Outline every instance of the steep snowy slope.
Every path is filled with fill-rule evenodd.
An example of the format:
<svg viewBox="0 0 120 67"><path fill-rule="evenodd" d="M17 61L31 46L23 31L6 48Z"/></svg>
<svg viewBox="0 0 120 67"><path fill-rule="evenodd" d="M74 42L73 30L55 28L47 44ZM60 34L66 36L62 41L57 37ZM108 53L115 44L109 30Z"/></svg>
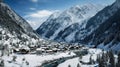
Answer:
<svg viewBox="0 0 120 67"><path fill-rule="evenodd" d="M120 8L114 15L109 18L109 19L99 26L99 28L95 30L96 31L92 33L95 35L92 39L93 39L92 45L93 44L94 44L99 47L101 47L101 45L102 45L104 49L109 49L110 48L114 50L119 51L120 49L120 25L119 27L120 23Z"/></svg>
<svg viewBox="0 0 120 67"><path fill-rule="evenodd" d="M113 15L116 13L119 8L119 4L120 3L116 2L110 6L108 6L101 11L99 12L94 16L88 20L89 21L83 20L86 21L82 24L75 23L75 24L68 27L63 30L57 35L60 35L56 37L55 40L60 41L71 42L75 42L86 43L88 42L85 42L90 40L92 36L90 37L86 37L88 36L96 29L98 28L100 24L101 24L108 19Z"/></svg>
<svg viewBox="0 0 120 67"><path fill-rule="evenodd" d="M86 25L86 21L93 16L99 11L103 8L97 5L89 4L85 4L87 5L78 6L80 5L74 6L60 13L56 13L50 16L37 30L37 33L41 35L43 37L48 38L53 40L57 40L57 39L61 41L59 37L61 37L59 36L63 37L61 36L62 34L64 39L64 34L67 34L65 33L61 33L63 30L64 32L67 27L68 29L70 25L71 26L76 27L72 30L76 31L75 30L81 27L82 28L84 28ZM69 33L69 34L66 36L73 35L74 35L74 33L72 34L68 32L70 31L68 30L69 31L65 31L68 33ZM77 27L76 26L77 24ZM80 25L82 26L79 26Z"/></svg>
<svg viewBox="0 0 120 67"><path fill-rule="evenodd" d="M119 7L117 4L117 2L115 2L115 3L109 6L108 6L101 11L99 12L93 17L88 21L86 27L84 31L87 33L83 35L86 36L90 34L92 33L90 32L92 32L97 28L98 28L100 24L101 24L111 17L112 16L118 11ZM78 34L79 34L79 33L78 32Z"/></svg>
<svg viewBox="0 0 120 67"><path fill-rule="evenodd" d="M5 44L9 45L9 44L14 42L16 45L19 43L23 44L22 45L27 43L29 41L34 40L34 42L38 40L38 38L36 34L34 32L30 25L21 17L12 10L9 6L4 3L0 2L0 42L1 40L0 44Z"/></svg>
<svg viewBox="0 0 120 67"><path fill-rule="evenodd" d="M110 17L114 15L116 13L117 13L118 10L119 12L120 6L118 5L118 1L117 1L110 6L108 6L101 11L99 12L93 17L89 20L88 21L84 30L81 30L86 32L86 33L82 35L87 36L88 36L102 24L106 22L104 21L108 21L106 20L110 19ZM83 39L87 41L86 42L90 40L91 38L92 37L96 35L94 35L90 37L85 37L87 38L83 37L86 39ZM78 33L80 36L81 31L79 31ZM78 40L83 40L79 38L78 38ZM119 3L120 3L120 2L119 1ZM109 25L108 24L108 26L109 26Z"/></svg>
<svg viewBox="0 0 120 67"><path fill-rule="evenodd" d="M120 9L118 10L117 11L117 12L111 16L111 17L101 24L99 26L96 30L91 33L93 34L91 34L87 37L84 39L86 43L90 43L91 45L95 45L95 47L97 47L107 49L112 49L118 51L120 50L120 25L119 27L120 23Z"/></svg>

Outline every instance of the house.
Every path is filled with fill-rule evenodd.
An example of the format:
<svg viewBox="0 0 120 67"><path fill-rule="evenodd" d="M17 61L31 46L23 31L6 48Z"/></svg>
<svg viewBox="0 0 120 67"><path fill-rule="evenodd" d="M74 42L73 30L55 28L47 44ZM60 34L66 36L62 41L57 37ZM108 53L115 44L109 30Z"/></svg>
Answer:
<svg viewBox="0 0 120 67"><path fill-rule="evenodd" d="M19 48L14 48L13 51L14 53L25 54L29 53L30 52L30 48L26 46L23 46Z"/></svg>
<svg viewBox="0 0 120 67"><path fill-rule="evenodd" d="M53 52L54 54L53 50L46 50L46 53L52 54Z"/></svg>
<svg viewBox="0 0 120 67"><path fill-rule="evenodd" d="M41 54L45 52L45 49L39 48L36 49L36 54Z"/></svg>
<svg viewBox="0 0 120 67"><path fill-rule="evenodd" d="M57 52L59 50L57 48L53 48L52 50L53 52Z"/></svg>
<svg viewBox="0 0 120 67"><path fill-rule="evenodd" d="M37 46L35 45L29 45L30 51L32 51L36 50Z"/></svg>

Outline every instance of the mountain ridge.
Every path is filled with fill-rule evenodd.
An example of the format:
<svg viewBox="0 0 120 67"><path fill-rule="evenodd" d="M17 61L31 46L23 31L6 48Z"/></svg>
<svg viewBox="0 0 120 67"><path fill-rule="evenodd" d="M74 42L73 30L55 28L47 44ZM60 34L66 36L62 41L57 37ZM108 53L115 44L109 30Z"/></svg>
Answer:
<svg viewBox="0 0 120 67"><path fill-rule="evenodd" d="M66 28L75 24L79 23L79 25L82 24L86 24L82 22L89 20L88 19L92 16L94 16L95 12L96 13L103 8L97 9L99 8L96 8L100 6L96 6L92 4L88 4L86 5L80 6L78 5L70 8L64 11L59 14L59 12L57 18L52 17L54 18L47 18L49 19L45 22L36 30L38 34L39 34L43 37L48 38L51 40L54 40L60 32L65 30ZM93 14L91 14L92 12Z"/></svg>

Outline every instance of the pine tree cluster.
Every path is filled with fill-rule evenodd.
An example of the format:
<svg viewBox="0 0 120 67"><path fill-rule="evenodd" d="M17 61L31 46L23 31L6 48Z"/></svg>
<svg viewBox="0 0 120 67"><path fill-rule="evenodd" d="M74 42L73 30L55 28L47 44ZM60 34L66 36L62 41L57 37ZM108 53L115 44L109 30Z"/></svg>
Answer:
<svg viewBox="0 0 120 67"><path fill-rule="evenodd" d="M120 67L120 52L118 53L118 57L116 62L115 59L114 54L112 50L111 50L107 52L102 52L102 55L98 55L97 58L97 60L99 67Z"/></svg>

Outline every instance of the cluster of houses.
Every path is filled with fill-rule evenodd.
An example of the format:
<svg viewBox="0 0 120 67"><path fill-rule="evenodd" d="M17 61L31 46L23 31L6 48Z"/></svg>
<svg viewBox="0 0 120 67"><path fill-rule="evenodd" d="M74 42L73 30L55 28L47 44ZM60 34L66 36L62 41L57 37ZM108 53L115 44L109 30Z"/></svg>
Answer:
<svg viewBox="0 0 120 67"><path fill-rule="evenodd" d="M57 44L53 43L55 44L45 45L41 45L37 46L35 45L25 46L27 47L24 46L18 49L14 49L15 54L16 53L20 53L25 54L30 53L41 54L46 53L53 54L57 52L63 52L73 50L78 50L82 48L82 46L78 44L77 45L73 44Z"/></svg>

